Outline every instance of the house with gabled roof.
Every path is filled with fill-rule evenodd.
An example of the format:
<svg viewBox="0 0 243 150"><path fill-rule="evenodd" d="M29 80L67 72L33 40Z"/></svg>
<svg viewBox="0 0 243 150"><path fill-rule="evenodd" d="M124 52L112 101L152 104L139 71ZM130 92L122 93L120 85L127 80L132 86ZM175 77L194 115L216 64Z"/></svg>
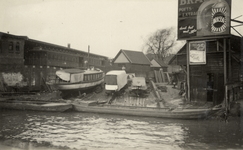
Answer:
<svg viewBox="0 0 243 150"><path fill-rule="evenodd" d="M121 49L118 53L113 60L113 69L117 69L121 70L122 69L126 71L128 73L135 73L136 76L147 76L147 75L150 70L150 65L151 65L150 61L143 52L128 50Z"/></svg>
<svg viewBox="0 0 243 150"><path fill-rule="evenodd" d="M152 58L150 62L151 62L151 69L154 70L158 70L163 69L164 72L167 72L168 65L166 65L163 61L156 58Z"/></svg>

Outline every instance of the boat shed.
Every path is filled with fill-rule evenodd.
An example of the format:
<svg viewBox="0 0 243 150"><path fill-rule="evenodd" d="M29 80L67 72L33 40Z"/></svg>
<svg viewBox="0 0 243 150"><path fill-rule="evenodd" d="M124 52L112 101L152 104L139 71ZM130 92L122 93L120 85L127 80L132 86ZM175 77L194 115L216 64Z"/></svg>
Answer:
<svg viewBox="0 0 243 150"><path fill-rule="evenodd" d="M189 64L188 60L188 56L187 52L188 44L185 44L171 60L168 65L180 65L183 69L187 77L187 83L190 83L189 88L189 95L187 95L190 99L190 101L212 102L215 105L222 103L225 98L225 88L227 84L240 82L242 80L241 65L241 53L243 38L232 34L229 38L225 39L220 38L218 39L206 40L206 45L205 64L199 64L195 65L193 64ZM235 92L238 93L238 96L243 95L239 93L243 93L242 88L238 88ZM187 75L188 69L189 71L189 75ZM186 67L189 66L189 69Z"/></svg>
<svg viewBox="0 0 243 150"><path fill-rule="evenodd" d="M108 57L91 53L87 51L83 51L71 48L70 43L66 46L62 46L50 43L28 38L27 36L23 36L15 35L7 33L0 32L0 91L8 92L17 91L24 91L30 89L33 91L39 91L43 89L46 90L47 88L45 82L55 82L55 72L60 69L75 68L82 68L93 67L105 70L107 65L109 65Z"/></svg>
<svg viewBox="0 0 243 150"><path fill-rule="evenodd" d="M147 77L150 70L150 66L151 64L149 59L145 56L143 52L136 51L126 50L121 49L118 53L113 60L113 68L117 70L124 70L128 73L135 73L136 76Z"/></svg>

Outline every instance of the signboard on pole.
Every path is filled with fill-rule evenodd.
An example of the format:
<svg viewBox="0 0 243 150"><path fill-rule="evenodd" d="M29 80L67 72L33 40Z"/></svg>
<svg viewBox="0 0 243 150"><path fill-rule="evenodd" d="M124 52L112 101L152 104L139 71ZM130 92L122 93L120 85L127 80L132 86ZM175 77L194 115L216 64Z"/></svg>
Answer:
<svg viewBox="0 0 243 150"><path fill-rule="evenodd" d="M196 38L206 39L207 37L216 36L226 35L230 35L230 30L231 8L231 0L178 0L178 39L182 39L184 40Z"/></svg>
<svg viewBox="0 0 243 150"><path fill-rule="evenodd" d="M191 65L206 64L206 41L192 41L194 42L189 42L189 64Z"/></svg>

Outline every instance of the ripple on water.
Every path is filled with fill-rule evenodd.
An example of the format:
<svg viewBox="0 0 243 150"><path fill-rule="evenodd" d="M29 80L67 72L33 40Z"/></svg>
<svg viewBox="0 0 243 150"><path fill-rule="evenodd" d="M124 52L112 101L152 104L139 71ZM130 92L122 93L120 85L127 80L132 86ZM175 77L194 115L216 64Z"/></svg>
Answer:
<svg viewBox="0 0 243 150"><path fill-rule="evenodd" d="M222 144L224 140L229 139L223 135L219 135L215 134L214 130L208 129L209 126L218 129L218 126L213 126L208 122L173 120L150 118L128 117L122 116L103 115L93 114L71 113L62 113L58 114L52 113L33 113L31 114L25 114L19 127L13 126L17 124L9 124L9 126L4 126L0 132L3 137L10 139L20 139L26 141L30 141L38 143L48 143L53 146L79 149L85 148L90 149L167 149L190 149L221 148L210 143L209 137L215 139L219 138L217 142L218 145L223 145L223 149L227 144ZM242 138L241 140L232 144L236 147L241 147ZM18 130L23 128L23 131L13 134L14 130ZM233 136L238 137L237 132L231 135ZM9 116L4 116L4 119L9 120ZM223 133L225 127L221 127Z"/></svg>

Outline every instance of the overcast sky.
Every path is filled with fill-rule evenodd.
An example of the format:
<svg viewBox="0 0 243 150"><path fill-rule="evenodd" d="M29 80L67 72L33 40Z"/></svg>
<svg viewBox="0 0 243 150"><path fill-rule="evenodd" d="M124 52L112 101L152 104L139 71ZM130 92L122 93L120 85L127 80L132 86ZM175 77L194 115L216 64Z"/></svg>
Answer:
<svg viewBox="0 0 243 150"><path fill-rule="evenodd" d="M177 28L177 16L178 0L0 0L0 32L9 32L10 34L28 36L29 38L55 44L65 46L70 43L72 48L84 51L88 51L88 45L90 45L91 53L94 53L112 58L122 49L141 51L143 49L144 41L154 32L159 29L171 27ZM232 0L232 18L233 18L243 15L243 0ZM243 35L243 27L237 27L238 31ZM237 19L243 21L243 16ZM236 34L232 29L232 34Z"/></svg>

